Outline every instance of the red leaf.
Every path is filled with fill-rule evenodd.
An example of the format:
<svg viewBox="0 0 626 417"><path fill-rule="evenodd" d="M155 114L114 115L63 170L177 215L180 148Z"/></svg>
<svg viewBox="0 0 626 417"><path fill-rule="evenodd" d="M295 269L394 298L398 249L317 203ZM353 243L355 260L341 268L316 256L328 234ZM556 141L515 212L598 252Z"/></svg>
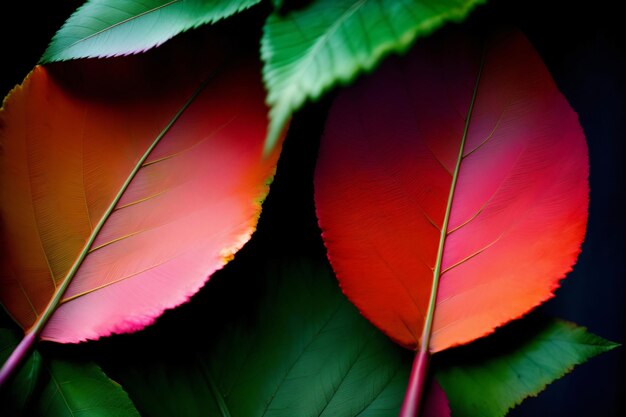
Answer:
<svg viewBox="0 0 626 417"><path fill-rule="evenodd" d="M520 316L549 298L576 260L585 232L588 202L588 159L586 143L576 115L559 91L537 53L523 35L517 32L501 34L485 42L456 35L425 42L405 58L393 60L370 77L341 93L333 105L321 145L315 180L317 211L329 257L345 293L367 318L401 345L414 350L422 344L432 352L467 343Z"/></svg>
<svg viewBox="0 0 626 417"><path fill-rule="evenodd" d="M7 98L0 116L0 176L4 268L0 285L2 303L27 332L55 342L77 342L116 333L134 332L153 322L164 310L181 304L202 287L212 273L223 266L252 235L278 158L278 150L264 160L262 156L267 114L258 61L226 62L219 52L185 38L147 55L95 62L88 61L51 67L38 67Z"/></svg>

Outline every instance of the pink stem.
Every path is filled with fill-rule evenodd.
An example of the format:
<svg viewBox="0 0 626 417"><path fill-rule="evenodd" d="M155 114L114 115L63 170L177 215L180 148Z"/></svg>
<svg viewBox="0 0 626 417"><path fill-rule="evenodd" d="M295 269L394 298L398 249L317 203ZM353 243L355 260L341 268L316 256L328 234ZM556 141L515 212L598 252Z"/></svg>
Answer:
<svg viewBox="0 0 626 417"><path fill-rule="evenodd" d="M14 350L8 359L4 364L0 370L0 388L2 388L29 354L31 349L33 346L37 336L34 331L26 335L25 336Z"/></svg>
<svg viewBox="0 0 626 417"><path fill-rule="evenodd" d="M414 360L408 385L401 411L399 417L418 417L419 414L425 388L427 372L428 371L429 353L426 349L421 349L416 355Z"/></svg>

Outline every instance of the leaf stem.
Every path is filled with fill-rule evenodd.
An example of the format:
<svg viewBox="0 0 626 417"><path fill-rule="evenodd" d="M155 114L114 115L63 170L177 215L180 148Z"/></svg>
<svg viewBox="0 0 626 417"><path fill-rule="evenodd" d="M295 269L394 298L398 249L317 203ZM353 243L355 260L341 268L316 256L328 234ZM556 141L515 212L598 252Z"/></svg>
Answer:
<svg viewBox="0 0 626 417"><path fill-rule="evenodd" d="M455 190L464 153L470 122L476 99L485 59L485 49L483 51L472 96L465 121L464 129L450 186L446 209L440 236L436 262L433 274L430 299L420 342L420 348L415 357L407 390L401 411L400 417L419 417L420 406L425 387L430 355L430 340L436 305L436 301L442 268L442 263L446 238Z"/></svg>
<svg viewBox="0 0 626 417"><path fill-rule="evenodd" d="M428 372L429 354L428 350L426 348L422 348L416 353L411 372L409 382L404 400L400 414L400 417L413 417L418 416L418 413L421 407L421 402L425 388L426 377Z"/></svg>
<svg viewBox="0 0 626 417"><path fill-rule="evenodd" d="M36 339L36 335L33 333L29 333L24 337L13 351L5 363L0 370L0 389L6 383L21 365L24 360L28 357Z"/></svg>

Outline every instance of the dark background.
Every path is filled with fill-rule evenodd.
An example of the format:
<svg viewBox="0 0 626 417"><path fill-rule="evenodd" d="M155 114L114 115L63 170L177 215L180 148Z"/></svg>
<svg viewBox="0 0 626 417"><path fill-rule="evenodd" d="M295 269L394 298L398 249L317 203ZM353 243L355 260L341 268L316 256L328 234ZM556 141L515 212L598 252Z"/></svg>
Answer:
<svg viewBox="0 0 626 417"><path fill-rule="evenodd" d="M626 237L626 176L624 172L626 128L625 48L617 36L625 33L612 1L592 1L576 7L577 1L494 0L471 15L471 24L488 25L497 22L519 26L539 51L561 90L578 113L589 144L591 169L590 177L591 197L588 231L578 263L556 294L542 309L552 315L573 321L610 340L624 343L626 331L625 241ZM324 253L314 215L312 177L318 141L330 96L320 103L310 105L295 117L280 162L277 176L265 205L258 232L237 258L244 260L273 255L268 247L283 242L279 250L289 256L309 255L323 259ZM622 347L592 360L553 384L537 398L528 399L509 415L518 417L626 416L626 356ZM0 83L0 93L4 95L30 71L40 57L53 34L82 1L65 0L50 2L12 2L10 11L4 3L0 15L0 43L2 60ZM182 318L196 310L212 286L219 286L223 276L238 268L236 261L223 272L217 274L192 302L176 311L166 313L156 324L154 332L181 325ZM270 9L261 7L242 18L257 21ZM247 25L242 37L259 36L259 26ZM115 337L107 343L115 345Z"/></svg>

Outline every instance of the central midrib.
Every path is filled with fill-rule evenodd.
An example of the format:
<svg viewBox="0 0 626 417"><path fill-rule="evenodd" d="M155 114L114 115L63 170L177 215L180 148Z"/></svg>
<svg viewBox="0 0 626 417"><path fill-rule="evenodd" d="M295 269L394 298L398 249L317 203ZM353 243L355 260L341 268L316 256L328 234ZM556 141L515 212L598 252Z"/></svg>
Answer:
<svg viewBox="0 0 626 417"><path fill-rule="evenodd" d="M207 77L178 111L150 145L136 164L101 218L93 229L86 243L50 301L41 315L37 320L29 333L40 334L43 329L61 301L69 285L88 254L92 246L101 230L130 184L149 156L152 152L175 123L198 96L207 84L214 74Z"/></svg>
<svg viewBox="0 0 626 417"><path fill-rule="evenodd" d="M161 5L144 11L138 14L127 18L121 21L117 22L85 37L77 40L72 43L68 46L63 49L68 50L76 45L86 41L99 35L110 30L112 30L124 24L132 21L154 12L161 9L165 8L171 5L180 1L181 0L172 0L167 3Z"/></svg>
<svg viewBox="0 0 626 417"><path fill-rule="evenodd" d="M462 161L468 132L473 110L484 65L485 55L483 51L470 104L468 110L466 118L462 137L449 191L444 219L440 232L440 236L435 266L433 273L433 279L428 307L421 338L419 342L421 352L427 352L429 348L438 290L442 267L442 262L449 221L455 190Z"/></svg>

